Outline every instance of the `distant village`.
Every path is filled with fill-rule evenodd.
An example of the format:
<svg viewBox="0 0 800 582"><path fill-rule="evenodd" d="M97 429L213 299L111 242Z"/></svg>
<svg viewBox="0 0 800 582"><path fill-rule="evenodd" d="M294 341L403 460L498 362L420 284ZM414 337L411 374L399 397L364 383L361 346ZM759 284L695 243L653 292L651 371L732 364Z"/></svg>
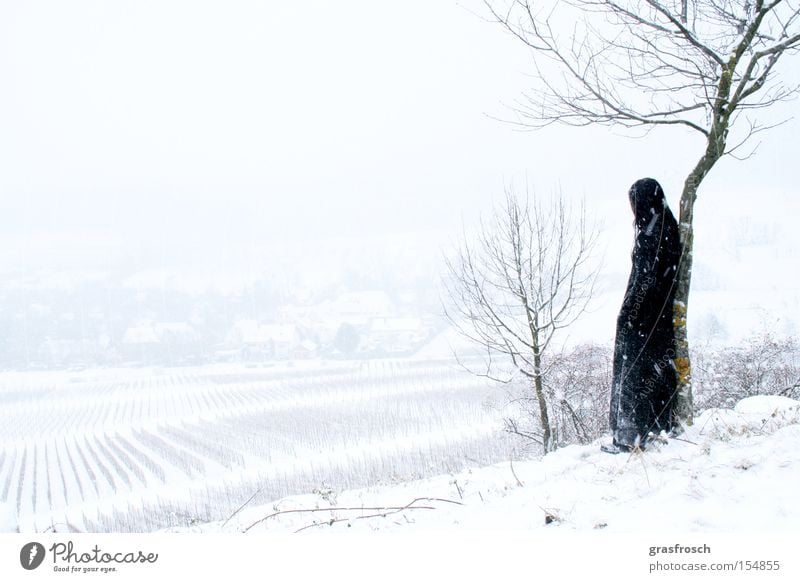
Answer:
<svg viewBox="0 0 800 582"><path fill-rule="evenodd" d="M280 308L274 321L243 318L235 321L226 335L224 341L211 355L211 361L233 361L260 362L328 357L367 357L410 354L428 341L436 329L435 318L402 315L388 294L382 291L346 292L335 299L309 306L286 305ZM173 358L189 358L197 351L198 335L190 323L180 322L144 322L126 329L121 339L121 346L126 360L155 361L169 352Z"/></svg>
<svg viewBox="0 0 800 582"><path fill-rule="evenodd" d="M7 333L0 341L0 369L78 369L97 366L188 365L229 362L240 362L253 365L320 358L339 359L359 359L413 354L442 329L442 323L435 297L421 297L413 291L395 293L379 290L337 292L317 301L280 302L271 297L253 295L228 297L210 295L182 296L178 294L140 293L133 296L117 290L111 298L84 291L83 295L65 298L52 295L29 298L6 296L0 308L0 319Z"/></svg>

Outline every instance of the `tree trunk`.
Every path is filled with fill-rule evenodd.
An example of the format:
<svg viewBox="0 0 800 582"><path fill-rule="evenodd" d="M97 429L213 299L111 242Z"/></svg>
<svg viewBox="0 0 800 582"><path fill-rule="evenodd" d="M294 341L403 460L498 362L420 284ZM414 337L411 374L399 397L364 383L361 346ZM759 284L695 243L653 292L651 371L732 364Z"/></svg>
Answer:
<svg viewBox="0 0 800 582"><path fill-rule="evenodd" d="M534 389L539 406L539 414L543 432L542 441L544 454L550 453L552 437L546 398L544 391L543 384L541 362L541 351L539 339L539 333L538 314L530 309L527 299L523 291L522 295L529 329L531 336L531 345L533 353L533 360L534 368L533 373ZM518 275L521 279L521 274L518 270Z"/></svg>
<svg viewBox="0 0 800 582"><path fill-rule="evenodd" d="M541 368L541 355L538 349L538 344L534 348L534 385L535 391L539 405L540 420L542 425L543 435L543 449L545 454L551 451L552 437L546 400L543 387Z"/></svg>
<svg viewBox="0 0 800 582"><path fill-rule="evenodd" d="M677 286L673 310L673 321L675 333L675 356L674 360L677 376L677 384L673 415L674 419L689 426L693 425L693 403L692 374L689 347L687 321L693 258L693 212L699 186L704 178L724 153L726 144L728 117L722 114L715 121L714 126L715 130L709 135L706 152L686 179L680 202L679 230L682 247L681 259L679 264Z"/></svg>
<svg viewBox="0 0 800 582"><path fill-rule="evenodd" d="M713 116L710 130L707 135L706 151L685 181L680 203L680 213L679 228L682 247L682 254L679 268L676 294L673 310L673 321L675 333L675 364L677 375L677 384L673 415L673 419L689 426L693 425L693 401L691 365L689 351L687 320L693 258L693 211L699 185L716 163L725 153L731 113L729 102L733 75L740 55L734 54L721 72L713 108Z"/></svg>
<svg viewBox="0 0 800 582"><path fill-rule="evenodd" d="M689 426L693 425L693 401L691 363L689 353L688 331L687 326L688 302L691 280L693 249L693 208L697 190L697 183L693 182L694 172L687 180L681 197L679 227L682 249L678 272L677 288L673 308L673 320L675 336L675 356L674 360L677 376L677 383L673 415L674 419Z"/></svg>

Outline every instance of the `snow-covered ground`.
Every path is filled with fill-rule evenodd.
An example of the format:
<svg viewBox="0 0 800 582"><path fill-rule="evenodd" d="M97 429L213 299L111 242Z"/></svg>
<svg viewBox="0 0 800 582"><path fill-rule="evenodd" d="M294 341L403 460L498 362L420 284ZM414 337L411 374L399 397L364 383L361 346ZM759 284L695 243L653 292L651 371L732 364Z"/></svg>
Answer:
<svg viewBox="0 0 800 582"><path fill-rule="evenodd" d="M681 436L652 446L644 453L611 455L601 452L598 444L566 447L538 461L507 463L392 486L287 497L265 506L243 508L225 521L168 530L200 532L274 532L299 531L313 535L349 531L467 530L528 531L551 527L576 531L597 530L620 533L645 532L656 524L660 532L796 532L800 523L800 502L796 490L800 479L800 402L779 396L756 396L740 401L734 409L705 410Z"/></svg>

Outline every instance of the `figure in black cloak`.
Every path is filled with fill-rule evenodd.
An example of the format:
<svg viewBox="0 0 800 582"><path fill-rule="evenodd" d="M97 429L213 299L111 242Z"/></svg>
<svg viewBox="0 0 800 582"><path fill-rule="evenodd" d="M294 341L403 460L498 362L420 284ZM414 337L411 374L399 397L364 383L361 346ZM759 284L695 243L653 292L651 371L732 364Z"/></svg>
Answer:
<svg viewBox="0 0 800 582"><path fill-rule="evenodd" d="M650 178L637 181L629 191L630 202L635 216L635 242L632 254L632 268L617 324L613 366L613 382L611 395L610 426L613 437L613 446L605 448L608 452L617 452L646 447L648 435L673 430L672 410L677 384L677 377L673 360L676 356L673 317L673 306L681 247L677 222L668 206L662 189L658 182Z"/></svg>

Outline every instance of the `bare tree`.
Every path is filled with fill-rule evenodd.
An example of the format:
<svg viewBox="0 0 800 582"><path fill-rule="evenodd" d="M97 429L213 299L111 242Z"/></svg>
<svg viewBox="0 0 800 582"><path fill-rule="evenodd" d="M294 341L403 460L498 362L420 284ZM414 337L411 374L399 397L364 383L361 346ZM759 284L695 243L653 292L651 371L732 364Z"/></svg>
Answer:
<svg viewBox="0 0 800 582"><path fill-rule="evenodd" d="M469 370L497 382L508 383L520 375L529 381L537 405L541 435L527 435L538 439L546 453L555 446L544 385L546 370L543 359L557 333L572 324L585 309L593 291L598 268L590 268L591 251L596 240L596 232L587 226L584 209L574 214L560 197L547 205L526 199L522 202L509 190L502 208L497 209L488 224L483 222L474 241L464 241L455 257L447 262L450 278L446 285L451 304L445 308L447 316L460 333L481 347L485 354L481 370Z"/></svg>
<svg viewBox="0 0 800 582"><path fill-rule="evenodd" d="M776 67L783 56L800 51L800 4L795 0L699 0L629 1L579 0L532 2L525 0L484 0L495 20L531 50L538 85L517 105L521 124L537 128L557 122L577 126L598 124L650 129L661 125L686 128L701 137L700 157L686 177L681 197L679 224L683 248L674 311L678 381L676 414L689 425L693 415L691 373L686 322L692 267L694 205L701 182L723 156L737 152L755 134L769 127L759 123L755 112L795 96L799 88L782 82Z"/></svg>

